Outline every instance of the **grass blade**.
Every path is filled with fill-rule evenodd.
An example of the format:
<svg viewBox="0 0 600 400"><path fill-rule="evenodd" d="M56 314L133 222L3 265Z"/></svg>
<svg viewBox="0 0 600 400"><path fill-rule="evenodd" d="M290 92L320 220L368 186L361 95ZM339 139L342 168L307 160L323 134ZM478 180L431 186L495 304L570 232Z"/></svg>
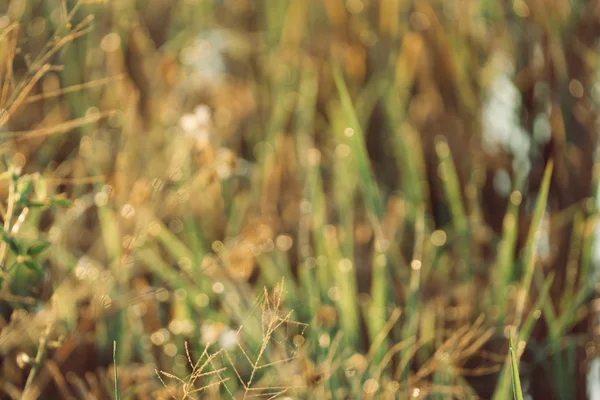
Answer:
<svg viewBox="0 0 600 400"><path fill-rule="evenodd" d="M357 165L361 183L362 183L366 203L373 217L378 222L383 213L383 203L380 197L375 178L371 169L364 139L364 135L359 121L351 101L350 95L343 79L341 71L337 67L334 71L334 78L341 102L342 110L351 130L346 133L349 139Z"/></svg>
<svg viewBox="0 0 600 400"><path fill-rule="evenodd" d="M376 239L372 278L371 292L372 300L368 324L370 333L373 338L384 328L386 321L386 312L389 294L389 283L388 279L389 269L386 259L384 240L381 230L380 222L383 215L383 204L370 163L362 129L354 108L340 69L335 67L333 73L341 104L342 111L350 129L346 130L345 134L352 150L353 157L356 162L360 184L362 188L365 203L375 234ZM381 347L381 354L388 350Z"/></svg>
<svg viewBox="0 0 600 400"><path fill-rule="evenodd" d="M113 364L114 368L115 388L115 400L120 400L120 394L118 378L117 364L116 351L117 347L116 342L115 340L113 343Z"/></svg>
<svg viewBox="0 0 600 400"><path fill-rule="evenodd" d="M525 306L527 295L533 279L535 267L537 246L539 241L540 236L538 232L540 230L543 217L546 209L553 167L553 162L551 159L547 165L544 174L541 186L535 208L526 243L523 261L524 269L524 274L521 283L520 291L516 311L517 315L515 324L517 327L520 325Z"/></svg>
<svg viewBox="0 0 600 400"><path fill-rule="evenodd" d="M513 393L514 399L519 400L523 400L523 397L520 380L518 368L518 363L515 351L514 346L512 335L512 331L509 332L510 352L511 363L512 375L512 379Z"/></svg>
<svg viewBox="0 0 600 400"><path fill-rule="evenodd" d="M465 278L471 278L471 264L469 232L469 227L467 215L462 197L461 188L455 164L452 157L451 151L446 139L442 136L436 137L435 150L439 159L443 174L443 181L444 187L448 200L454 228L459 240L459 248L462 260L466 265L465 274Z"/></svg>

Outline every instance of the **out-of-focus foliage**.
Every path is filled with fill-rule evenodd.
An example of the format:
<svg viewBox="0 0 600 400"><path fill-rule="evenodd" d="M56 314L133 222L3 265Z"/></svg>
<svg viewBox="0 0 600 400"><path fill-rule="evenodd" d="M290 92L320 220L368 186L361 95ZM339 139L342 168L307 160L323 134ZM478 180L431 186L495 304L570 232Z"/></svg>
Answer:
<svg viewBox="0 0 600 400"><path fill-rule="evenodd" d="M3 221L0 254L0 391L8 398L220 398L224 397L359 398L510 398L512 377L519 376L521 390L535 399L585 399L588 363L597 355L598 337L594 326L596 278L597 163L598 41L600 34L600 6L591 1L391 0L80 0L10 0L0 4L0 215ZM514 330L510 358L508 332Z"/></svg>

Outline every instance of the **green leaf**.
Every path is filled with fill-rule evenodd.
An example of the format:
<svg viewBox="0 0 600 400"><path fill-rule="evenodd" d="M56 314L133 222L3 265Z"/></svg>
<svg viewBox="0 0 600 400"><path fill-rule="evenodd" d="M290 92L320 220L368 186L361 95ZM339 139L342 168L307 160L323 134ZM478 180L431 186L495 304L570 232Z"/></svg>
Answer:
<svg viewBox="0 0 600 400"><path fill-rule="evenodd" d="M34 271L41 275L43 274L42 268L41 267L38 263L33 260L29 258L25 260L21 263L21 264L25 266L29 269Z"/></svg>
<svg viewBox="0 0 600 400"><path fill-rule="evenodd" d="M21 255L24 253L23 252L20 246L14 238L6 233L6 232L2 231L2 239L9 247L12 252L17 255Z"/></svg>
<svg viewBox="0 0 600 400"><path fill-rule="evenodd" d="M27 207L32 208L40 208L47 207L49 203L37 201L30 201L27 203Z"/></svg>
<svg viewBox="0 0 600 400"><path fill-rule="evenodd" d="M48 248L51 244L51 242L44 240L42 240L38 242L29 247L27 251L27 255L34 257L40 254Z"/></svg>
<svg viewBox="0 0 600 400"><path fill-rule="evenodd" d="M50 203L51 205L55 205L63 207L71 207L73 204L73 202L61 196L56 196L52 198L51 197Z"/></svg>
<svg viewBox="0 0 600 400"><path fill-rule="evenodd" d="M27 201L28 198L33 188L33 184L31 180L27 179L25 180L20 180L17 186L17 190L19 194L18 203L22 204Z"/></svg>

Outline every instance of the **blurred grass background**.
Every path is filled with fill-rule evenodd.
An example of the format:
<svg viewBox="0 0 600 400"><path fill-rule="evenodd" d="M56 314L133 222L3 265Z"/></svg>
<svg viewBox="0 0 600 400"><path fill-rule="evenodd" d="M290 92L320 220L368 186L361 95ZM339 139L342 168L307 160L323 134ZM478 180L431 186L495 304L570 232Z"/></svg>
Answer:
<svg viewBox="0 0 600 400"><path fill-rule="evenodd" d="M597 180L600 8L597 2L578 0L453 1L431 0L87 0L6 0L0 3L0 137L2 213L0 353L2 398L270 398L345 399L349 398L506 399L512 397L508 336L512 330L523 395L536 399L585 399L594 382L585 379L598 350L597 252Z"/></svg>

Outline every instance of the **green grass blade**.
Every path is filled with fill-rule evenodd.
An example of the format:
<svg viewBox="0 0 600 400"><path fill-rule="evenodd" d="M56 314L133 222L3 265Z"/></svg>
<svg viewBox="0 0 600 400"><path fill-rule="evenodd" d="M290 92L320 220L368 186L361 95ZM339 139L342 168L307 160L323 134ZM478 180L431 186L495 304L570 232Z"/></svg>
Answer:
<svg viewBox="0 0 600 400"><path fill-rule="evenodd" d="M495 298L494 302L501 310L498 320L502 324L507 311L505 299L507 294L507 289L514 277L514 257L518 232L518 226L519 210L522 199L522 195L520 189L521 184L517 183L514 190L509 197L509 202L507 211L503 219L503 231L497 254L496 260L494 296Z"/></svg>
<svg viewBox="0 0 600 400"><path fill-rule="evenodd" d="M303 205L311 205L311 207L303 207L299 221L298 242L298 257L299 261L298 276L303 296L307 302L300 312L308 319L315 314L320 302L318 283L314 269L309 266L310 248L310 235L313 216L312 212L312 195L315 190L311 185L317 182L318 169L309 164L306 156L314 146L314 140L312 136L314 131L314 123L317 103L318 83L318 76L310 68L306 68L300 79L298 106L295 111L294 131L295 145L297 152L297 158L302 161L298 164L301 166L300 174L303 181Z"/></svg>
<svg viewBox="0 0 600 400"><path fill-rule="evenodd" d="M336 67L334 70L334 79L339 95L343 112L348 124L352 131L348 131L347 135L353 151L353 155L356 161L361 183L367 205L374 218L378 221L383 214L383 203L380 197L375 178L371 169L365 143L364 136L361 126L352 103L350 95L343 79L341 71Z"/></svg>
<svg viewBox="0 0 600 400"><path fill-rule="evenodd" d="M115 388L115 400L120 400L121 396L120 397L120 392L118 379L117 362L116 351L117 347L116 342L115 340L113 343L113 364L114 368Z"/></svg>
<svg viewBox="0 0 600 400"><path fill-rule="evenodd" d="M550 160L547 165L544 174L541 187L538 194L538 198L536 204L525 247L523 260L524 270L524 274L521 283L520 291L517 306L517 315L515 325L519 327L526 303L526 298L533 279L536 261L536 251L540 236L539 232L544 214L546 209L554 161Z"/></svg>
<svg viewBox="0 0 600 400"><path fill-rule="evenodd" d="M442 179L445 191L447 196L453 223L455 231L458 237L459 249L463 263L466 263L465 276L468 279L471 275L471 264L469 232L469 227L467 215L462 197L461 188L455 164L453 160L450 148L446 140L442 135L436 138L435 148L442 170Z"/></svg>
<svg viewBox="0 0 600 400"><path fill-rule="evenodd" d="M512 336L512 332L509 332L510 352L511 363L512 377L513 395L515 400L523 400L523 395L521 387L520 379L519 374L517 357L515 352L513 340Z"/></svg>
<svg viewBox="0 0 600 400"><path fill-rule="evenodd" d="M362 129L340 69L334 68L333 73L341 104L343 114L349 128L345 133L352 151L352 155L356 163L356 167L368 214L371 219L376 238L376 248L372 272L371 304L367 323L370 335L374 338L384 328L386 321L386 313L389 297L388 265L386 257L380 223L384 207L370 163ZM382 346L381 351L386 351Z"/></svg>
<svg viewBox="0 0 600 400"><path fill-rule="evenodd" d="M544 305L548 302L550 290L554 277L551 273L547 278L540 292L540 294L530 313L522 325L518 335L518 342L523 341L527 342L535 325L535 323L539 318L540 315L539 310L544 308ZM508 397L510 375L508 369L510 363L507 362L500 374L493 397L494 400L502 400Z"/></svg>

